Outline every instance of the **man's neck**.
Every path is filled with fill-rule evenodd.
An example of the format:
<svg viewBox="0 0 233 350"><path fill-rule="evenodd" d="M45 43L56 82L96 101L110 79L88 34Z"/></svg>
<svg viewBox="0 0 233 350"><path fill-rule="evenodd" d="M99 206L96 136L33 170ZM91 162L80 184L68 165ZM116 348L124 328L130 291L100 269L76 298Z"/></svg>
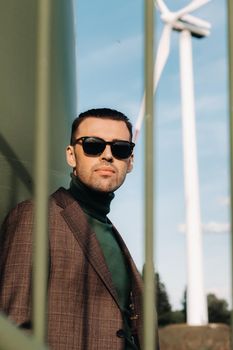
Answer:
<svg viewBox="0 0 233 350"><path fill-rule="evenodd" d="M84 211L88 214L92 216L101 221L106 222L107 218L106 216L110 211L110 204L114 196L114 192L104 192L96 191L82 183L78 177L71 173L70 191L72 195L78 202Z"/></svg>

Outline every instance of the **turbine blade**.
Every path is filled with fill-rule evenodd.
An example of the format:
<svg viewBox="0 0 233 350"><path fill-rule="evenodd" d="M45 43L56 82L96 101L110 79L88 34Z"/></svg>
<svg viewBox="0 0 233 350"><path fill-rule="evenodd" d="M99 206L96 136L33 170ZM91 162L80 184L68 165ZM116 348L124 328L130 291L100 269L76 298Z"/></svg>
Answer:
<svg viewBox="0 0 233 350"><path fill-rule="evenodd" d="M141 129L142 123L144 118L145 110L145 94L144 92L143 97L140 106L139 113L136 122L135 126L135 130L133 140L134 143L136 143Z"/></svg>
<svg viewBox="0 0 233 350"><path fill-rule="evenodd" d="M206 21L191 15L187 14L183 16L180 19L193 25L204 28L205 29L211 29L211 25L210 23Z"/></svg>
<svg viewBox="0 0 233 350"><path fill-rule="evenodd" d="M200 7L206 4L212 0L194 0L186 6L180 10L176 12L173 13L174 17L174 21L175 20L190 12L194 11Z"/></svg>
<svg viewBox="0 0 233 350"><path fill-rule="evenodd" d="M155 4L159 9L161 13L165 13L170 12L168 8L163 0L155 0Z"/></svg>
<svg viewBox="0 0 233 350"><path fill-rule="evenodd" d="M154 93L156 89L163 70L168 58L170 50L170 39L172 28L168 23L167 25L165 25L162 33L157 52L156 58L154 66ZM141 128L145 113L145 92L141 103L137 120L135 125L134 142L136 142Z"/></svg>
<svg viewBox="0 0 233 350"><path fill-rule="evenodd" d="M156 89L163 70L168 58L170 50L170 40L172 28L169 24L168 24L164 26L164 28L161 37L157 50L157 52L154 70L154 93Z"/></svg>

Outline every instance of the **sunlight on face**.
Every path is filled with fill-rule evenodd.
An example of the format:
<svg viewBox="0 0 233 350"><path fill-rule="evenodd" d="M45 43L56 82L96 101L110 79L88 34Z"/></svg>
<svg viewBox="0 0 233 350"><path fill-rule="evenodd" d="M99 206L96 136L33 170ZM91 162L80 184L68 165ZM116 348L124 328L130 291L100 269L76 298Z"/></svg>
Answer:
<svg viewBox="0 0 233 350"><path fill-rule="evenodd" d="M133 155L126 159L117 159L113 157L110 146L108 144L103 152L103 153L97 156L90 156L85 154L80 143L76 145L67 147L67 161L69 165L73 167L75 175L86 185L95 190L106 192L110 192L114 191L121 186L124 181L126 174L132 170L133 162ZM129 131L124 121L97 118L93 117L89 117L82 121L78 128L75 137L76 139L85 136L93 136L101 138L106 141L121 140L130 141L130 136Z"/></svg>

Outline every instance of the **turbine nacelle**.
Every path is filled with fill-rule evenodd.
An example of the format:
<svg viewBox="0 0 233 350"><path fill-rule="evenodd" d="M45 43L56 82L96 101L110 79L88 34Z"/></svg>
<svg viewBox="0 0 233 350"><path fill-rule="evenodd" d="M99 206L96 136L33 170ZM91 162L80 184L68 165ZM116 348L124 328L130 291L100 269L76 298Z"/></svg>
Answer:
<svg viewBox="0 0 233 350"><path fill-rule="evenodd" d="M193 24L182 19L180 19L173 24L173 29L177 31L179 31L188 30L191 34L194 37L198 38L202 38L207 36L210 34L210 30L209 29L201 28L203 27L193 25Z"/></svg>
<svg viewBox="0 0 233 350"><path fill-rule="evenodd" d="M159 9L161 13L161 20L165 22L165 24L178 31L181 31L186 29L190 31L193 36L200 38L209 35L211 26L209 22L203 20L189 14L187 13L195 10L199 7L205 4L211 0L195 0L181 10L174 12L170 11L165 4L163 0L156 0L156 4Z"/></svg>

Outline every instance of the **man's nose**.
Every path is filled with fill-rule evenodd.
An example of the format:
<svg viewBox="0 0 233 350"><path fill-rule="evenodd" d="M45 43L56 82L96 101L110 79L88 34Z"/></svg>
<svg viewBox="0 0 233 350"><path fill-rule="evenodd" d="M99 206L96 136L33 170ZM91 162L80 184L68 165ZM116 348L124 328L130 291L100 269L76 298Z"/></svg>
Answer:
<svg viewBox="0 0 233 350"><path fill-rule="evenodd" d="M107 160L107 161L111 161L113 160L113 156L111 151L111 147L110 145L106 145L106 146L102 154L101 153L101 158Z"/></svg>

